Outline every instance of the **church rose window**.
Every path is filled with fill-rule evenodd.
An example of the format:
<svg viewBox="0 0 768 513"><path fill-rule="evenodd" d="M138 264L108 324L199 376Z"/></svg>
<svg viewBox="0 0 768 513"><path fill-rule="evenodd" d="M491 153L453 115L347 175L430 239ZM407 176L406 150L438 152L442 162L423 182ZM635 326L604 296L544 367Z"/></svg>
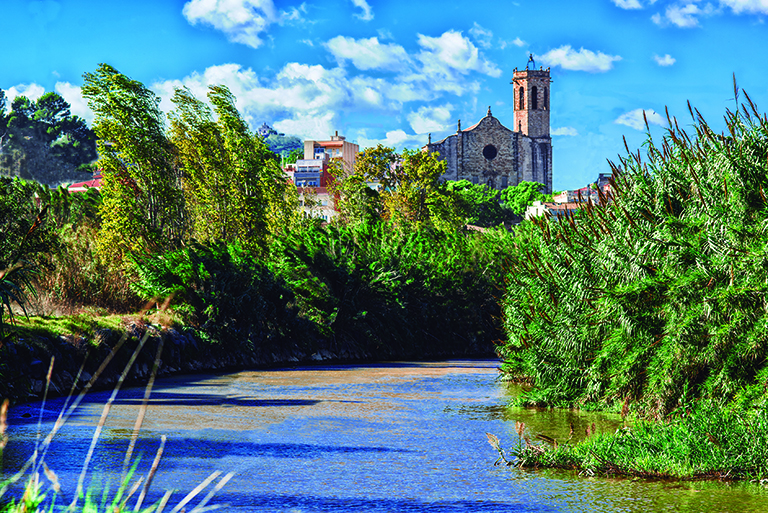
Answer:
<svg viewBox="0 0 768 513"><path fill-rule="evenodd" d="M483 149L483 156L488 160L492 160L496 157L498 152L497 151L496 147L490 144L486 145Z"/></svg>

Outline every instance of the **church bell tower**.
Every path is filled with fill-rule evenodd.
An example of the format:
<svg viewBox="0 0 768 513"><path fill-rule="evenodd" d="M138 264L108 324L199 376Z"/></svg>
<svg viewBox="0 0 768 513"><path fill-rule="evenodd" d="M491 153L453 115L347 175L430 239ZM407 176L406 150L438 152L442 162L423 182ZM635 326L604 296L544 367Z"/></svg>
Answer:
<svg viewBox="0 0 768 513"><path fill-rule="evenodd" d="M532 54L524 70L514 69L512 83L514 90L514 130L532 138L550 137L550 69L536 68Z"/></svg>

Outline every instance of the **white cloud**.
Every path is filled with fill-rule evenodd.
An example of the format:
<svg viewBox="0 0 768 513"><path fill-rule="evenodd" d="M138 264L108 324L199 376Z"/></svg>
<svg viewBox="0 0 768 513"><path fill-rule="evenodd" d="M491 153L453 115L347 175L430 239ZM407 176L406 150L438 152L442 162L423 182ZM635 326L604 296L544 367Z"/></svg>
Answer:
<svg viewBox="0 0 768 513"><path fill-rule="evenodd" d="M561 127L553 129L550 132L551 135L558 136L578 136L578 131L574 128L569 126L567 127Z"/></svg>
<svg viewBox="0 0 768 513"><path fill-rule="evenodd" d="M693 28L699 26L699 18L703 16L710 16L719 12L711 3L707 3L700 7L700 0L688 0L682 2L678 1L666 7L663 17L659 12L652 16L652 21L658 25L663 26L671 24L681 28Z"/></svg>
<svg viewBox="0 0 768 513"><path fill-rule="evenodd" d="M646 110L639 108L623 114L616 119L613 123L625 125L637 130L645 130L644 112L649 124L653 124L661 126L664 124L664 119L658 113L651 109Z"/></svg>
<svg viewBox="0 0 768 513"><path fill-rule="evenodd" d="M552 66L560 66L565 69L592 72L605 72L613 68L613 62L621 60L620 55L613 56L600 52L595 52L582 48L577 51L573 50L570 45L565 45L552 50L541 56L537 55L535 59L539 59L547 65Z"/></svg>
<svg viewBox="0 0 768 513"><path fill-rule="evenodd" d="M643 5L637 0L611 0L615 5L623 9L642 9Z"/></svg>
<svg viewBox="0 0 768 513"><path fill-rule="evenodd" d="M263 43L262 34L267 30L269 26L280 21L280 15L277 11L272 0L190 0L184 6L182 12L186 19L193 25L200 23L211 26L225 33L230 41L244 44L256 48L260 47ZM286 16L290 17L299 12L295 11Z"/></svg>
<svg viewBox="0 0 768 513"><path fill-rule="evenodd" d="M437 77L451 77L458 73L464 75L471 71L476 71L494 77L501 76L501 70L493 63L485 58L471 41L459 32L448 30L438 37L431 37L420 34L418 36L418 43L423 49L417 57L421 62L425 74Z"/></svg>
<svg viewBox="0 0 768 513"><path fill-rule="evenodd" d="M416 134L439 132L446 130L450 127L451 112L453 105L448 104L436 107L424 106L420 107L416 112L412 112L407 115L408 121Z"/></svg>
<svg viewBox="0 0 768 513"><path fill-rule="evenodd" d="M371 21L374 17L371 6L367 2L366 0L351 0L354 5L359 8L362 9L362 13L359 14L355 14L355 16L364 21Z"/></svg>
<svg viewBox="0 0 768 513"><path fill-rule="evenodd" d="M7 107L9 107L17 96L24 96L33 101L39 99L45 92L45 88L42 86L35 83L28 84L19 84L11 87L5 91L5 94L7 103Z"/></svg>
<svg viewBox="0 0 768 513"><path fill-rule="evenodd" d="M327 69L320 65L313 66L296 63L287 63L274 77L267 79L260 77L251 69L242 68L239 64L227 64L209 67L202 73L195 73L181 80L174 80L153 84L152 89L162 97L161 108L164 112L170 112L174 107L170 100L176 87L187 86L197 98L205 99L210 85L225 84L237 99L237 107L253 127L267 120L282 120L271 124L283 132L310 138L329 137L327 131L345 110L369 109L391 111L402 107L403 102L424 99L427 94L412 85L404 84L394 85L391 81L363 76L349 77L343 67L338 67Z"/></svg>
<svg viewBox="0 0 768 513"><path fill-rule="evenodd" d="M71 107L70 110L73 115L76 115L86 120L89 125L93 122L94 114L87 105L87 101L82 96L80 86L74 85L67 82L57 82L55 86L56 92L69 103Z"/></svg>
<svg viewBox="0 0 768 513"><path fill-rule="evenodd" d="M658 65L664 67L673 65L677 60L669 54L665 54L664 56L654 55L653 58Z"/></svg>
<svg viewBox="0 0 768 513"><path fill-rule="evenodd" d="M358 136L358 143L361 149L366 148L375 147L378 143L389 147L393 147L397 150L408 147L422 147L427 141L424 135L410 135L401 129L388 131L383 139L368 138L365 131L361 131Z"/></svg>
<svg viewBox="0 0 768 513"><path fill-rule="evenodd" d="M518 37L511 41L506 41L502 40L499 44L499 48L503 50L504 49L511 44L512 45L519 47L523 47L527 45L528 43L520 38L521 37Z"/></svg>
<svg viewBox="0 0 768 513"><path fill-rule="evenodd" d="M473 27L468 31L474 38L481 47L485 48L489 48L491 45L491 41L493 36L493 32L489 29L485 29L476 22L475 21Z"/></svg>
<svg viewBox="0 0 768 513"><path fill-rule="evenodd" d="M333 67L288 62L276 73L260 75L252 69L234 63L212 66L181 79L155 83L151 87L161 98L160 109L167 113L174 109L171 99L175 88L186 86L198 98L205 100L210 85L225 84L237 99L237 107L251 126L257 126L266 121L286 133L309 138L329 137L329 131L344 128L339 123L348 113L365 111L388 115L402 112L416 132L439 131L450 117L451 104L447 104L429 109L416 109L425 102L436 102L447 92L462 96L478 91L481 83L475 79L478 73L499 77L501 72L493 63L487 60L473 43L459 32L448 31L437 37L419 36L417 53L411 56L399 45L380 42L378 38L356 39L338 36L323 44L341 64ZM424 136L405 134L404 139L423 145ZM387 136L387 143L401 143L395 130ZM420 102L411 107L404 107L411 102ZM344 66L349 61L355 66ZM373 76L365 71L376 71Z"/></svg>
<svg viewBox="0 0 768 513"><path fill-rule="evenodd" d="M381 44L376 37L356 40L345 36L337 36L323 44L334 56L340 64L349 59L355 67L361 70L380 69L397 69L410 60L407 53L403 47L395 44Z"/></svg>
<svg viewBox="0 0 768 513"><path fill-rule="evenodd" d="M737 14L745 13L768 14L768 0L720 0L720 3L729 7Z"/></svg>
<svg viewBox="0 0 768 513"><path fill-rule="evenodd" d="M701 9L696 4L690 3L685 5L672 5L667 8L665 14L666 19L671 23L679 27L686 28L694 27L698 25L698 20L696 16L701 13Z"/></svg>
<svg viewBox="0 0 768 513"><path fill-rule="evenodd" d="M334 112L327 112L323 113L306 115L297 115L292 118L280 120L273 123L273 127L280 132L291 135L298 135L304 138L308 138L316 140L321 140L326 139L338 129L338 121Z"/></svg>

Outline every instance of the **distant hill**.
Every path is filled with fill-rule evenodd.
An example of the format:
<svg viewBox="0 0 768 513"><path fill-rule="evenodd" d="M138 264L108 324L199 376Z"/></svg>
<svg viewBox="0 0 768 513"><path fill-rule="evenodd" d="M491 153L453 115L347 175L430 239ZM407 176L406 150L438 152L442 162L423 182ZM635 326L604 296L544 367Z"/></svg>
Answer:
<svg viewBox="0 0 768 513"><path fill-rule="evenodd" d="M303 151L303 142L299 137L293 136L288 136L282 133L279 133L265 123L256 132L263 137L270 150L279 156L287 158L292 150L299 150Z"/></svg>

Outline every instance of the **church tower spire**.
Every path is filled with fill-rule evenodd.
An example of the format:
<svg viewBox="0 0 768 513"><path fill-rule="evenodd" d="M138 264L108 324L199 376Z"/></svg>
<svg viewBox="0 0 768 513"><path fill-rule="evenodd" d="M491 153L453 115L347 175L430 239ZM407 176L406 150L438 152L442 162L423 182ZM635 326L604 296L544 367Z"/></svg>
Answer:
<svg viewBox="0 0 768 513"><path fill-rule="evenodd" d="M514 114L515 118L514 125L525 135L533 138L550 136L550 69L536 68L532 54L524 70L514 69L512 82L514 89Z"/></svg>

